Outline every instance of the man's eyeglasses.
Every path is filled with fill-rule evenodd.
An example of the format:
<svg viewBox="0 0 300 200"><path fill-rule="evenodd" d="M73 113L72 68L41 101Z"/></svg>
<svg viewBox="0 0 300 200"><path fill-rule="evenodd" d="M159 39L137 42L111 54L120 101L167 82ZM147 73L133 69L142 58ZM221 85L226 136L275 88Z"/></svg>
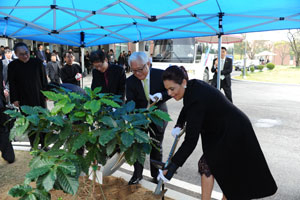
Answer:
<svg viewBox="0 0 300 200"><path fill-rule="evenodd" d="M146 64L144 64L142 68L136 70L132 70L132 73L142 73L144 69L146 66Z"/></svg>

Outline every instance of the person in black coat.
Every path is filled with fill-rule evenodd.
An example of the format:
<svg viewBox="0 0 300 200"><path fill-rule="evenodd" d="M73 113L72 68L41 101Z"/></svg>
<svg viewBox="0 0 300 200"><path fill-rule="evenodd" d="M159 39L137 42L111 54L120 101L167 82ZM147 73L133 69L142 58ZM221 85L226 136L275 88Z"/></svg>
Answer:
<svg viewBox="0 0 300 200"><path fill-rule="evenodd" d="M272 195L276 192L277 187L269 169L263 154L250 121L246 115L224 97L221 92L202 81L194 79L189 81L186 75L186 71L176 66L170 66L163 74L164 85L170 95L177 101L183 99L183 107L181 111L175 127L172 132L175 136L179 133L181 128L186 124L186 132L184 140L164 172L160 171L159 179L170 180L178 168L182 166L196 147L201 132L203 155L200 160L199 164L199 168L201 176L202 194L202 199L210 199L214 178L215 178L226 197L231 200L246 200L256 198L260 198Z"/></svg>
<svg viewBox="0 0 300 200"><path fill-rule="evenodd" d="M59 84L60 82L60 72L61 68L60 63L56 60L57 56L55 53L52 53L51 55L51 59L47 64L46 69L46 73L51 82L55 82Z"/></svg>
<svg viewBox="0 0 300 200"><path fill-rule="evenodd" d="M9 134L10 132L8 127L4 123L9 119L7 115L3 113L6 109L6 99L4 95L4 88L3 84L0 84L0 150L2 154L2 158L8 162L9 163L13 163L15 159L15 156L14 151L12 145L10 140L9 142ZM3 75L4 74L0 73L0 83L4 82L3 81ZM1 60L0 61L0 72L2 72L3 68L3 66Z"/></svg>
<svg viewBox="0 0 300 200"><path fill-rule="evenodd" d="M36 53L37 58L41 60L43 63L45 67L47 63L47 57L45 53L44 48L42 44L39 44L38 47L38 49Z"/></svg>
<svg viewBox="0 0 300 200"><path fill-rule="evenodd" d="M69 83L74 84L80 86L80 81L82 77L82 72L80 67L78 64L74 63L74 57L73 53L69 51L64 54L64 58L66 63L62 68L60 72L61 72L61 79L62 83Z"/></svg>
<svg viewBox="0 0 300 200"><path fill-rule="evenodd" d="M20 42L15 45L14 51L19 59L13 61L9 63L8 68L8 79L10 90L10 100L17 108L24 105L31 106L40 106L46 109L46 100L45 96L40 92L46 89L47 85L47 79L44 66L42 61L37 58L30 58L28 47L25 43ZM35 139L35 134L29 136L30 143L32 147ZM44 134L40 133L40 143L44 148Z"/></svg>
<svg viewBox="0 0 300 200"><path fill-rule="evenodd" d="M232 101L231 82L231 75L230 75L232 71L232 59L227 57L226 58L227 50L225 47L222 47L221 50L221 61L220 65L221 69L220 83L220 87L221 89L223 88L225 95L228 99L229 101L234 102ZM211 72L215 73L214 74L212 82L212 86L217 87L217 80L218 64L218 60L217 58L213 60L213 65L211 69Z"/></svg>
<svg viewBox="0 0 300 200"><path fill-rule="evenodd" d="M98 51L93 51L90 56L90 60L94 68L92 72L93 79L92 80L91 89L93 90L97 87L102 87L101 92L104 93L111 93L116 95L120 95L121 97L122 102L124 102L125 94L125 83L126 79L125 70L121 67L120 66L108 63L108 61L105 55L101 50L96 50Z"/></svg>
<svg viewBox="0 0 300 200"><path fill-rule="evenodd" d="M166 101L171 98L169 97L163 84L162 77L163 70L151 68L153 69L149 70L150 64L147 55L143 52L134 52L129 59L129 63L133 73L126 81L126 97L127 101L134 101L136 105L136 108L147 108L156 98L160 101L155 105L161 110L167 112L167 108ZM150 155L150 159L158 161L162 161L162 145L164 133L167 124L165 121L163 127L158 126L153 123L149 124L154 133L148 129L150 136L159 142L154 143L160 150L155 149L157 148L152 148ZM138 162L134 163L134 172L129 184L137 184L142 179L143 165ZM154 182L157 182L158 169L156 169L151 163L150 167L151 173Z"/></svg>

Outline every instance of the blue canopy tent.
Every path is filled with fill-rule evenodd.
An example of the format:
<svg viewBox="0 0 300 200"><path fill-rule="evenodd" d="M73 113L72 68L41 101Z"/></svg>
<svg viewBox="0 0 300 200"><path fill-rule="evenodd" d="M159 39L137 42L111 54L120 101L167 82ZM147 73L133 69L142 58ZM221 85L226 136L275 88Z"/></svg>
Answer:
<svg viewBox="0 0 300 200"><path fill-rule="evenodd" d="M300 0L294 0L278 1L270 0L253 0L249 1L229 0L129 0L47 0L40 1L32 0L1 0L0 5L0 35L5 37L20 38L82 47L113 43L135 42L149 40L154 40L174 38L197 37L215 35L219 35L219 58L222 34L234 34L251 32L300 28ZM218 89L220 86L219 77L218 79Z"/></svg>

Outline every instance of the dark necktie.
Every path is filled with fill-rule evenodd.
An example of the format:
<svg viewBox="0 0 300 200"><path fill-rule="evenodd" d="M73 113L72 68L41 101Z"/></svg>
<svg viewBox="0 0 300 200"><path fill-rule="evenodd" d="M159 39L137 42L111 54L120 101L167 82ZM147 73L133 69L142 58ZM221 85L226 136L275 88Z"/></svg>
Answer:
<svg viewBox="0 0 300 200"><path fill-rule="evenodd" d="M108 71L104 72L104 76L106 85L107 88L108 86L108 76L107 72Z"/></svg>

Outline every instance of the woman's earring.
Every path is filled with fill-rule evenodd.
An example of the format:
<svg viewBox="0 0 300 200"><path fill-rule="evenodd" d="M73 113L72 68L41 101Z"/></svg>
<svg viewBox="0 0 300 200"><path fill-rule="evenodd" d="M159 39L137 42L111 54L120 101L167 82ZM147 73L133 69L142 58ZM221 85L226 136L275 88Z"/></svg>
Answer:
<svg viewBox="0 0 300 200"><path fill-rule="evenodd" d="M187 88L186 84L185 86L184 84L184 88Z"/></svg>

